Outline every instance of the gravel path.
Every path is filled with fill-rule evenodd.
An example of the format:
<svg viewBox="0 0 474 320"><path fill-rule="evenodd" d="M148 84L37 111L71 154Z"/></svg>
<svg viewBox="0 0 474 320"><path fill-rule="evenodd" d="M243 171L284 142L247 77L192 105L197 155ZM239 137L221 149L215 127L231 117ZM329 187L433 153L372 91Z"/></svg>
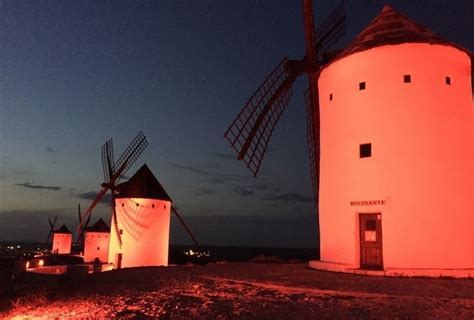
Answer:
<svg viewBox="0 0 474 320"><path fill-rule="evenodd" d="M185 266L149 268L137 268L93 274L83 279L64 281L50 280L46 283L38 282L23 285L11 300L8 309L0 313L0 318L9 317L50 319L55 318L99 318L142 319L149 318L172 319L402 319L474 319L474 279L442 279L374 277L316 271L308 268L307 264L226 263L203 266Z"/></svg>

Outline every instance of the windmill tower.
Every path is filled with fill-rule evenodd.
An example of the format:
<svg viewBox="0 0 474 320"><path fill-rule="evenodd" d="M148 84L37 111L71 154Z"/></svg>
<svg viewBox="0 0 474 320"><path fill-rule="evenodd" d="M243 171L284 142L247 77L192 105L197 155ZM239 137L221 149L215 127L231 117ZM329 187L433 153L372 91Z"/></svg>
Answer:
<svg viewBox="0 0 474 320"><path fill-rule="evenodd" d="M245 106L224 135L253 174L257 174L271 134L291 95L291 84L303 65L309 76L310 86L306 99L309 150L313 183L319 218L321 262L311 262L312 267L330 270L347 271L355 269L381 269L386 274L402 274L466 276L474 267L474 217L473 160L472 60L470 51L444 40L387 6L382 11L345 50L335 56L316 59L324 48L318 40L332 38L319 30L313 37L311 0L304 0L304 20L307 55L297 63L284 59ZM328 20L329 30L340 30L336 17L343 16L337 8Z"/></svg>
<svg viewBox="0 0 474 320"><path fill-rule="evenodd" d="M84 242L84 262L88 263L98 261L101 263L108 263L108 257L110 237L110 227L100 218L93 226L87 227L85 231Z"/></svg>
<svg viewBox="0 0 474 320"><path fill-rule="evenodd" d="M72 238L72 234L70 230L64 225L63 225L58 229L53 231L53 243L52 250L53 254L70 254L71 252Z"/></svg>
<svg viewBox="0 0 474 320"><path fill-rule="evenodd" d="M444 40L386 5L378 16L363 30L349 46L321 70L318 81L321 112L320 208L321 260L346 264L350 267L369 269L382 269L388 272L411 274L466 276L465 269L474 268L474 203L473 174L474 154L473 147L472 60L470 51Z"/></svg>
<svg viewBox="0 0 474 320"><path fill-rule="evenodd" d="M169 235L170 225L170 215L173 201L145 163L128 181L116 186L116 218L112 222L112 229L119 232L111 234L109 250L109 261L114 263L114 268L146 266L168 266ZM119 234L122 242L117 238Z"/></svg>

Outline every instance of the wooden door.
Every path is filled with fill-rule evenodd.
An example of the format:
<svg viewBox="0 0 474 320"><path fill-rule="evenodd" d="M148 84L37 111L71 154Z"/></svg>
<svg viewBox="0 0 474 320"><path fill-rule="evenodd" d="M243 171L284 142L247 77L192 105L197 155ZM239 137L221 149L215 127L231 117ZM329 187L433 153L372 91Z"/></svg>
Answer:
<svg viewBox="0 0 474 320"><path fill-rule="evenodd" d="M115 268L117 269L121 269L122 261L122 253L117 253L116 255L115 264Z"/></svg>
<svg viewBox="0 0 474 320"><path fill-rule="evenodd" d="M381 213L373 213L369 214L361 213L360 216L360 269L383 269L382 242L382 236Z"/></svg>

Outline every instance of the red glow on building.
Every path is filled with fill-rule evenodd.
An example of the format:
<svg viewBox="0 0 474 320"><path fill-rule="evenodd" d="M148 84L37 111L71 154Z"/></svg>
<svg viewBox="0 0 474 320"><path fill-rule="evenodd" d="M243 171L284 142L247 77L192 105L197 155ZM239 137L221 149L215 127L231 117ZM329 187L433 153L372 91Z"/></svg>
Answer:
<svg viewBox="0 0 474 320"><path fill-rule="evenodd" d="M64 224L62 227L57 230L56 229L53 233L53 241L52 250L53 254L70 254L71 252L72 238L72 234L69 230Z"/></svg>
<svg viewBox="0 0 474 320"><path fill-rule="evenodd" d="M356 268L367 266L380 269L401 268L446 269L474 269L474 173L473 112L471 77L471 59L465 50L441 40L431 33L416 26L407 18L386 7L381 13L336 60L323 69L318 80L320 108L320 199L319 212L322 261L346 264ZM398 28L388 28L390 22L397 21Z"/></svg>
<svg viewBox="0 0 474 320"><path fill-rule="evenodd" d="M115 201L117 217L117 224L112 220L108 261L114 264L114 268L146 266L168 266L168 260L171 199L147 166L143 165L129 181L117 186L118 194ZM120 233L121 244L116 234Z"/></svg>
<svg viewBox="0 0 474 320"><path fill-rule="evenodd" d="M84 262L94 262L97 260L102 263L108 263L108 256L110 237L110 229L105 223L102 219L99 219L96 224L86 229L85 233L84 244Z"/></svg>

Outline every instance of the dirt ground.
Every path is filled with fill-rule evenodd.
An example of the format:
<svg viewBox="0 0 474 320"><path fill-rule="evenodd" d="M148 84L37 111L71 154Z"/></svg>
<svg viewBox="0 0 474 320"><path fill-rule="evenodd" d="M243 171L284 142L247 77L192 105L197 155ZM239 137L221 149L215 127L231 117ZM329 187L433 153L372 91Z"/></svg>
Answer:
<svg viewBox="0 0 474 320"><path fill-rule="evenodd" d="M127 269L90 275L82 279L60 281L50 278L45 282L26 283L16 289L9 301L4 301L0 318L41 319L60 318L97 318L144 319L149 318L172 319L470 319L474 319L474 279L444 279L372 277L359 275L324 272L310 269L306 263L293 264L249 263L212 264L204 266L185 266Z"/></svg>

